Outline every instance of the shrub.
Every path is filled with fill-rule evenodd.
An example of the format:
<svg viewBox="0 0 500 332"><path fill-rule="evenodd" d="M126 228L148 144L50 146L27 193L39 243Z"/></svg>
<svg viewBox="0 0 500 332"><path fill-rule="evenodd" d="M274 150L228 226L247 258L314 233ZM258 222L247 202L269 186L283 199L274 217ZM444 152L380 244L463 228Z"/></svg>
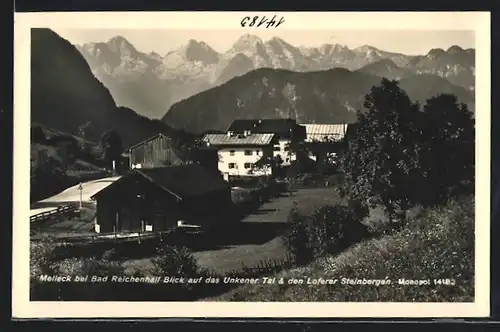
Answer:
<svg viewBox="0 0 500 332"><path fill-rule="evenodd" d="M48 238L39 242L34 242L30 243L30 273L31 277L38 277L45 274L50 275L55 272L54 264L55 258L55 246L54 241L50 238Z"/></svg>
<svg viewBox="0 0 500 332"><path fill-rule="evenodd" d="M153 259L154 270L157 275L176 276L181 276L185 277L196 276L199 270L199 268L196 260L189 250L183 247L165 246L160 246L157 251L157 257Z"/></svg>
<svg viewBox="0 0 500 332"><path fill-rule="evenodd" d="M77 301L110 299L114 299L122 293L120 290L122 285L119 283L110 282L109 279L115 276L124 276L124 268L118 263L99 260L92 258L80 259L82 258L68 258L54 264L53 269L56 275L72 277L70 282L52 282L42 281L36 277L31 279L31 299L35 301L52 300L70 300ZM91 277L108 277L108 282L93 282ZM81 280L76 280L77 276Z"/></svg>
<svg viewBox="0 0 500 332"><path fill-rule="evenodd" d="M98 260L93 257L89 258L71 258L65 259L58 264L58 271L61 275L78 276L110 276L110 277L114 275L119 276L124 274L124 270L121 264L114 262L110 262L106 260Z"/></svg>
<svg viewBox="0 0 500 332"><path fill-rule="evenodd" d="M292 224L291 229L285 239L286 246L295 259L297 264L305 264L316 258L329 253L336 253L359 241L368 236L368 232L366 227L359 222L361 220L351 208L339 205L335 206L325 205L315 210L308 215L298 212L296 207L293 208L289 216L289 220Z"/></svg>

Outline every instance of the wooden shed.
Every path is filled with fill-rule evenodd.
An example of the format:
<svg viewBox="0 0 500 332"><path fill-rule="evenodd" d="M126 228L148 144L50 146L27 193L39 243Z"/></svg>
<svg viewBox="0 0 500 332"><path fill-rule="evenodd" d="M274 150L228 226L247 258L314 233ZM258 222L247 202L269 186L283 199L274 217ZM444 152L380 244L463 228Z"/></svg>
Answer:
<svg viewBox="0 0 500 332"><path fill-rule="evenodd" d="M96 220L96 232L106 233L111 232L138 231L160 231L176 227L179 221L200 226L209 226L224 221L225 212L230 211L232 204L229 184L223 180L222 176L218 176L197 164L186 164L188 165L169 166L146 169L135 169L112 184L92 196L97 205Z"/></svg>
<svg viewBox="0 0 500 332"><path fill-rule="evenodd" d="M167 165L173 165L180 164L182 160L175 148L175 146L171 138L161 133L160 133L149 138L130 147L125 153L129 159L129 169L138 168L148 168L161 167Z"/></svg>

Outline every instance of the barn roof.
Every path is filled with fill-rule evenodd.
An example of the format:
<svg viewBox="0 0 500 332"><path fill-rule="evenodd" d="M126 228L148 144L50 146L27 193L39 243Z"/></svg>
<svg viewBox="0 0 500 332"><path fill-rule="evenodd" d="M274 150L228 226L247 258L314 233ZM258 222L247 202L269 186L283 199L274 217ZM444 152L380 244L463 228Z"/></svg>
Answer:
<svg viewBox="0 0 500 332"><path fill-rule="evenodd" d="M202 194L206 194L222 190L229 190L229 185L223 178L218 176L199 165L194 163L181 165L160 167L147 169L135 169L111 185L99 192L93 195L92 199L100 195L103 191L108 189L123 182L127 179L138 175L143 177L164 190L176 196L181 199Z"/></svg>
<svg viewBox="0 0 500 332"><path fill-rule="evenodd" d="M136 148L141 145L159 137L165 136L165 135L161 133L158 133L144 140L133 145L128 148L127 148L126 152L130 151Z"/></svg>
<svg viewBox="0 0 500 332"><path fill-rule="evenodd" d="M229 185L222 177L214 174L198 164L189 164L154 168L148 169L135 169L134 171L150 180L166 190L174 193L181 198L207 193L228 189L229 191Z"/></svg>
<svg viewBox="0 0 500 332"><path fill-rule="evenodd" d="M246 130L256 133L274 133L278 135L285 135L290 134L291 131L296 129L297 125L296 121L293 119L235 119L226 131L232 131L236 133L240 133Z"/></svg>
<svg viewBox="0 0 500 332"><path fill-rule="evenodd" d="M158 133L146 139L131 146L126 149L124 153L126 154L132 150L133 150L142 145L160 137L166 138L168 140L172 150L175 150L175 146L174 143L173 138L165 134L161 133Z"/></svg>
<svg viewBox="0 0 500 332"><path fill-rule="evenodd" d="M323 141L327 138L333 139L335 140L339 140L343 138L347 130L347 124L300 124L305 127L306 131L306 142Z"/></svg>
<svg viewBox="0 0 500 332"><path fill-rule="evenodd" d="M266 133L262 134L258 133L253 133L247 136L239 135L234 135L230 136L227 134L208 134L203 137L203 141L210 143L211 146L224 145L236 145L240 146L249 145L267 145L271 143L273 138L276 135L273 133Z"/></svg>

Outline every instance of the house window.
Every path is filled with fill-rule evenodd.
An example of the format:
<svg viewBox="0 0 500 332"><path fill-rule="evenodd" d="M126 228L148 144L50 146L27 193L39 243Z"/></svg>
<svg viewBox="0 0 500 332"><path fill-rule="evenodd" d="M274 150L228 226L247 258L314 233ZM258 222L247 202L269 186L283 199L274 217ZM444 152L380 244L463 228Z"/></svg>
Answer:
<svg viewBox="0 0 500 332"><path fill-rule="evenodd" d="M256 150L255 152L257 156L260 154L260 150Z"/></svg>
<svg viewBox="0 0 500 332"><path fill-rule="evenodd" d="M279 145L275 146L274 147L274 151L280 151L281 150Z"/></svg>
<svg viewBox="0 0 500 332"><path fill-rule="evenodd" d="M235 150L231 150L229 151L230 155L230 156L234 156L235 154Z"/></svg>
<svg viewBox="0 0 500 332"><path fill-rule="evenodd" d="M289 151L290 149L288 146L284 148L284 151Z"/></svg>
<svg viewBox="0 0 500 332"><path fill-rule="evenodd" d="M244 154L247 155L252 155L252 150L245 150Z"/></svg>
<svg viewBox="0 0 500 332"><path fill-rule="evenodd" d="M244 168L246 169L250 169L252 167L252 163L244 163Z"/></svg>
<svg viewBox="0 0 500 332"><path fill-rule="evenodd" d="M236 164L234 163L229 163L228 165L229 169L233 169L236 168Z"/></svg>

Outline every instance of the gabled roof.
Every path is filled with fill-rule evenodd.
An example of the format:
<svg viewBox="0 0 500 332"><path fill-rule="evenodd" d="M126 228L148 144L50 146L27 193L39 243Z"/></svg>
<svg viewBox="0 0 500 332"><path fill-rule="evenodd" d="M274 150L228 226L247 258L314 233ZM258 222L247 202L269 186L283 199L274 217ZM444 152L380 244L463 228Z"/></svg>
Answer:
<svg viewBox="0 0 500 332"><path fill-rule="evenodd" d="M228 189L229 185L223 178L207 170L197 163L188 164L147 169L135 169L134 172L138 173L166 190L175 194L181 198Z"/></svg>
<svg viewBox="0 0 500 332"><path fill-rule="evenodd" d="M92 198L98 196L104 191L134 176L141 176L166 191L181 199L202 194L206 194L222 190L229 190L229 184L220 177L201 166L193 163L181 165L160 167L148 169L135 169L112 184L99 192L95 193Z"/></svg>
<svg viewBox="0 0 500 332"><path fill-rule="evenodd" d="M168 136L162 133L158 133L142 141L131 146L124 151L127 152L136 148L142 145L159 137L163 137L168 139L171 141L173 140Z"/></svg>
<svg viewBox="0 0 500 332"><path fill-rule="evenodd" d="M278 135L285 135L290 134L291 130L295 130L297 125L296 121L293 119L235 119L226 131L232 131L236 133L241 133L247 130L256 133L274 133Z"/></svg>
<svg viewBox="0 0 500 332"><path fill-rule="evenodd" d="M339 140L343 138L347 130L347 124L301 124L301 126L304 126L306 130L306 142L321 141L325 141L327 138L335 140Z"/></svg>
<svg viewBox="0 0 500 332"><path fill-rule="evenodd" d="M241 135L234 135L230 136L227 134L208 134L203 137L203 141L210 143L211 146L216 146L220 145L229 146L233 145L238 146L253 145L251 146L260 145L264 146L271 144L272 140L275 135L274 133L266 133L262 134L258 133L253 133L247 136Z"/></svg>

